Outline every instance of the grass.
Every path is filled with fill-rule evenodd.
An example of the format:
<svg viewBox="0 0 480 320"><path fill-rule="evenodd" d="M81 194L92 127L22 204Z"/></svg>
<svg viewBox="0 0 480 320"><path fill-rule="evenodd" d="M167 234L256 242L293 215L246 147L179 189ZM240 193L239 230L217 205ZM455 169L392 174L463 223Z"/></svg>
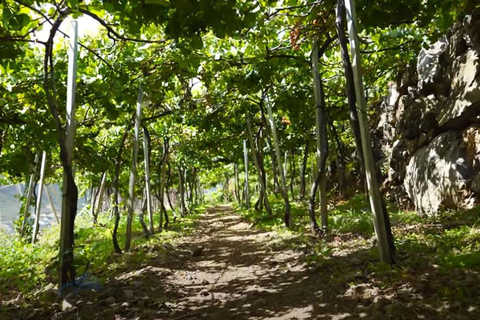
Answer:
<svg viewBox="0 0 480 320"><path fill-rule="evenodd" d="M399 264L427 265L434 264L444 269L461 268L478 268L480 264L480 207L465 211L443 212L435 217L421 217L414 212L403 212L390 205L388 209L392 226ZM352 199L329 206L329 232L325 240L316 243L316 251L311 259L315 260L319 257L333 257L342 250L354 251L359 250L367 250L369 259L377 259L376 250L372 250L374 233L373 221L369 206L363 195L356 195ZM283 221L284 207L282 200L274 197L269 197L273 213L273 217L263 214L258 214L254 208L246 209L240 206L236 207L245 220L254 224L258 229L267 231L283 229ZM308 241L309 225L307 202L291 202L291 209L294 226L290 232Z"/></svg>
<svg viewBox="0 0 480 320"><path fill-rule="evenodd" d="M151 253L145 250L137 249L161 242L172 242L177 238L192 232L195 225L195 220L205 209L204 205L193 209L189 216L177 218L176 224L171 224L169 228L148 238L143 234L141 225L138 218L134 219L132 229L132 250L120 259L112 259L114 252L112 242L113 221L106 213L100 215L98 224L93 225L91 217L87 214L79 214L76 219L75 238L75 260L77 273L82 274L89 267L87 271L99 277L101 282L112 273L119 270L127 268L132 263L145 261ZM19 292L27 296L32 295L36 289L49 283L57 283L58 252L60 227L56 225L41 232L38 243L34 245L27 242L16 234L0 234L0 295L4 298ZM122 219L119 227L118 240L120 247L124 247L125 239L125 219ZM156 225L159 217L156 213L154 219ZM169 217L171 222L173 217Z"/></svg>

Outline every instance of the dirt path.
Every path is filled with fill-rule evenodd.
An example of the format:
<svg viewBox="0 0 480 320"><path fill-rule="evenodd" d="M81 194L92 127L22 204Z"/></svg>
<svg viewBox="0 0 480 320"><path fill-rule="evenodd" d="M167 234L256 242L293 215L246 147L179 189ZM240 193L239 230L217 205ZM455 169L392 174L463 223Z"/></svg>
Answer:
<svg viewBox="0 0 480 320"><path fill-rule="evenodd" d="M321 319L324 312L319 299L324 294L317 288L319 277L314 282L310 277L312 273L301 258L303 253L277 247L278 235L274 232L260 232L243 221L227 206L218 206L208 210L198 221L193 235L182 238L174 245L162 245L161 251L167 252L143 266L125 273L107 282L104 291L94 299L87 297L79 301L70 301L74 307L68 311L60 311L50 316L56 319L113 319L117 320L146 319ZM329 312L325 319L343 318L334 316Z"/></svg>
<svg viewBox="0 0 480 320"><path fill-rule="evenodd" d="M179 248L187 248L187 253L203 246L205 250L197 257L192 257L181 267L176 269L167 279L174 287L181 288L182 296L175 304L173 318L184 316L193 319L304 319L312 317L313 307L307 300L315 301L315 293L308 291L311 286L302 286L306 273L305 264L300 261L300 253L289 250L277 252L269 248L274 232L258 232L251 228L249 224L240 221L239 216L232 213L228 207L218 207L208 212L200 221L199 233L190 238L185 238Z"/></svg>
<svg viewBox="0 0 480 320"><path fill-rule="evenodd" d="M88 292L73 296L66 300L46 301L36 307L17 308L16 313L10 313L5 319L106 319L125 320L158 319L333 319L478 319L476 306L457 303L456 299L440 300L432 283L438 288L449 286L451 279L440 278L433 267L426 272L397 268L395 272L407 272L405 281L392 283L388 277L380 277L367 267L370 249L352 250L351 245L321 260L319 267L308 267L309 249L296 237L285 238L275 232L260 232L243 221L227 205L208 209L197 221L192 234L178 239L174 244L155 242L135 249L139 256L134 253L112 258L112 264L128 261L122 268L126 271L109 276L102 291L96 293ZM336 236L332 241L342 244L342 239Z"/></svg>

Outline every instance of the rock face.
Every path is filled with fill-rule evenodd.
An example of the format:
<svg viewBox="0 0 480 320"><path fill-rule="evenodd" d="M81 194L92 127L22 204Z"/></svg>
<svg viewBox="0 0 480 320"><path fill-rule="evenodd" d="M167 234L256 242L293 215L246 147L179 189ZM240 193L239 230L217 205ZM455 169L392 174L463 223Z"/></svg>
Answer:
<svg viewBox="0 0 480 320"><path fill-rule="evenodd" d="M421 214L435 214L442 206L446 208L456 208L462 201L464 197L463 193L467 188L467 182L472 176L472 171L469 167L466 160L466 149L462 147L463 140L457 131L449 131L436 136L428 146L418 149L411 158L407 167L404 182L404 186L409 197L413 202L417 211Z"/></svg>
<svg viewBox="0 0 480 320"><path fill-rule="evenodd" d="M422 49L418 56L416 68L409 68L399 78L396 85L391 84L390 93L382 105L382 113L374 136L381 141L376 157L382 163L388 163L388 172L384 173L384 187L391 199L403 207L414 206L415 210L421 214L434 215L442 208L468 208L479 202L480 197L480 9L452 28L448 35L440 39L428 49Z"/></svg>

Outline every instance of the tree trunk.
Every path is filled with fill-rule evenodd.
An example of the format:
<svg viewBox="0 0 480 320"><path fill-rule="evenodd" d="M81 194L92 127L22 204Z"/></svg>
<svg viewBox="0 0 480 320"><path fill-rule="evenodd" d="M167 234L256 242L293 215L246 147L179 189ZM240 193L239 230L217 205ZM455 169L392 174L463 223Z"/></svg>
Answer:
<svg viewBox="0 0 480 320"><path fill-rule="evenodd" d="M250 203L249 184L248 165L248 157L247 140L243 140L244 152L244 156L245 176L245 184L244 188L245 192L245 204L247 209L250 208Z"/></svg>
<svg viewBox="0 0 480 320"><path fill-rule="evenodd" d="M198 175L197 168L194 168L194 172L192 182L192 186L194 194L194 204L195 206L198 205L199 201L198 196Z"/></svg>
<svg viewBox="0 0 480 320"><path fill-rule="evenodd" d="M132 224L134 212L135 193L136 168L137 164L138 148L140 131L142 108L143 91L140 85L139 88L137 103L137 107L135 119L135 126L133 146L132 155L132 160L130 173L129 186L129 200L128 209L126 230L125 251L129 251L131 246Z"/></svg>
<svg viewBox="0 0 480 320"><path fill-rule="evenodd" d="M287 189L285 173L282 164L282 158L277 135L271 107L269 102L266 103L268 113L269 121L271 128L272 137L274 142L276 156L277 156L278 167L281 179L282 185L281 191L284 201L285 206L285 210L284 221L287 228L292 228L292 219L290 211L290 205L288 195L288 189Z"/></svg>
<svg viewBox="0 0 480 320"><path fill-rule="evenodd" d="M304 198L305 200L306 186L306 174L308 158L309 144L309 140L307 140L305 146L304 154L302 163L301 172L300 192L302 201Z"/></svg>
<svg viewBox="0 0 480 320"><path fill-rule="evenodd" d="M42 197L43 189L43 185L45 172L46 158L46 152L44 151L43 150L42 157L40 173L40 177L38 185L39 192L38 192L36 208L35 220L33 232L32 237L32 244L35 244L37 240L37 237L39 229L39 225L41 210Z"/></svg>
<svg viewBox="0 0 480 320"><path fill-rule="evenodd" d="M165 186L167 185L166 180L166 163L168 155L169 149L168 143L168 139L167 136L164 140L164 152L161 163L160 186L159 199L161 203L160 212L159 228L161 231L162 227L162 219L161 217L163 212L165 218L165 222L163 226L165 228L167 228L169 224L169 220L167 211L165 207L164 201L165 195ZM167 192L168 194L168 190L167 188Z"/></svg>
<svg viewBox="0 0 480 320"><path fill-rule="evenodd" d="M61 121L58 106L53 57L53 48L55 35L66 16L71 11L67 9L59 15L52 26L45 48L44 71L45 75L44 82L44 87L47 97L48 105L54 119L60 151L60 159L63 169L63 182L62 213L60 233L60 245L59 256L60 260L59 275L59 290L63 289L67 284L76 280L76 272L74 264L74 226L77 210L78 190L74 180L74 176L72 164L73 156L73 145L75 130L75 114L74 110L75 102L76 70L78 49L77 45L78 25L76 21L72 21L73 36L70 37L68 73L67 82L67 103L66 108L67 120L65 132Z"/></svg>
<svg viewBox="0 0 480 320"><path fill-rule="evenodd" d="M336 129L333 122L331 117L327 116L331 130L333 136L337 146L337 157L335 157L335 161L337 164L338 169L337 172L339 186L340 192L343 196L344 194L346 181L345 162L345 158L342 145Z"/></svg>
<svg viewBox="0 0 480 320"><path fill-rule="evenodd" d="M144 157L145 179L145 185L146 205L146 209L148 214L149 220L149 228L150 234L154 234L153 212L152 205L152 197L150 179L150 171L151 153L150 148L151 150L151 137L145 124L143 127L143 139ZM162 223L162 214L160 214L160 226Z"/></svg>
<svg viewBox="0 0 480 320"><path fill-rule="evenodd" d="M144 193L145 195L144 200L139 216L139 220L145 235L148 238L150 235L151 234L146 224L145 225L145 220L144 218L146 210L147 212L148 202L146 194L146 189Z"/></svg>
<svg viewBox="0 0 480 320"><path fill-rule="evenodd" d="M180 166L179 168L179 184L180 202L180 211L182 216L184 216L187 214L185 205L184 182L184 177L183 170Z"/></svg>
<svg viewBox="0 0 480 320"><path fill-rule="evenodd" d="M318 43L315 43L311 58L312 60L312 70L314 81L314 92L316 108L315 110L316 126L317 152L317 158L318 172L321 173L319 180L320 196L319 198L320 202L322 229L326 232L328 225L328 217L327 206L326 189L325 168L328 155L328 142L326 122L325 103L323 88L318 67L319 54ZM317 183L317 179L315 179L315 183Z"/></svg>
<svg viewBox="0 0 480 320"><path fill-rule="evenodd" d="M253 160L254 160L254 164L257 170L259 183L260 185L261 192L264 198L266 209L269 215L272 215L271 207L270 206L267 193L266 192L266 187L264 177L260 166L256 148L254 141L250 123L250 121L247 114L246 118L247 130L251 148Z"/></svg>
<svg viewBox="0 0 480 320"><path fill-rule="evenodd" d="M292 147L291 154L291 163L290 165L291 169L290 182L290 188L293 202L294 200L295 202L294 186L296 169L295 156L294 150Z"/></svg>
<svg viewBox="0 0 480 320"><path fill-rule="evenodd" d="M117 234L120 220L119 203L119 186L118 188L119 181L121 161L126 139L127 137L133 122L133 118L126 126L125 131L120 142L119 148L116 159L115 164L115 172L113 184L114 194L114 202L113 206L114 216L115 221L114 222L114 227L112 235L112 240L115 252L121 255L122 251L118 243Z"/></svg>
<svg viewBox="0 0 480 320"><path fill-rule="evenodd" d="M91 215L93 219L94 223L96 223L96 207L97 199L99 191L99 188L96 188L92 186L92 197L90 202L91 206ZM91 183L92 183L93 186L93 180Z"/></svg>
<svg viewBox="0 0 480 320"><path fill-rule="evenodd" d="M177 216L176 210L175 210L173 205L172 204L170 196L169 187L171 179L171 167L169 162L167 161L166 160L166 164L168 168L168 172L166 184L165 190L166 188L167 199L170 207L172 211L173 217L173 222L176 222Z"/></svg>
<svg viewBox="0 0 480 320"><path fill-rule="evenodd" d="M269 144L268 148L269 147L271 151L270 155L272 166L273 181L274 187L274 193L278 198L278 194L281 193L280 188L281 190L280 184L278 180L278 168L275 153L274 148ZM268 144L268 140L267 138L267 142Z"/></svg>
<svg viewBox="0 0 480 320"><path fill-rule="evenodd" d="M30 216L29 209L30 211L30 204L32 199L32 195L35 187L35 179L37 172L37 168L39 164L39 154L36 154L33 166L33 170L30 175L29 182L26 199L24 206L24 215L21 228L20 231L21 236L23 236L25 232L26 223L28 219Z"/></svg>
<svg viewBox="0 0 480 320"><path fill-rule="evenodd" d="M224 192L224 200L227 204L230 200L229 193L229 177L228 173L225 173L225 177Z"/></svg>
<svg viewBox="0 0 480 320"><path fill-rule="evenodd" d="M256 136L257 156L258 161L260 168L262 176L263 185L265 186L265 195L268 194L267 183L267 174L264 167L264 163L263 142L265 139L263 134L264 130L262 126L261 125ZM269 199L265 196L261 196L261 198L259 198L260 204L260 212L263 212L263 205L265 205L265 207L270 207L269 203L264 203Z"/></svg>
<svg viewBox="0 0 480 320"><path fill-rule="evenodd" d="M266 117L263 104L263 100L261 100L259 104L259 108L262 120L266 127L267 132L266 139L268 149L269 147L272 166L273 181L274 191L276 197L280 191L280 184L278 181L278 170L276 157L274 148L272 146L272 142L270 141L271 133L271 128L269 133L267 125L268 121ZM262 170L265 171L263 165L263 160L262 163ZM266 180L266 175L264 171L264 180ZM262 130L260 130L260 135L262 135ZM258 148L261 153L262 148ZM281 162L281 159L278 161ZM266 181L265 184L266 187Z"/></svg>
<svg viewBox="0 0 480 320"><path fill-rule="evenodd" d="M313 234L319 237L321 237L324 235L325 231L324 229L320 228L316 220L315 213L315 200L317 192L318 187L322 178L323 175L324 177L325 172L321 170L319 170L313 183L310 195L309 206L309 213L310 227Z"/></svg>
<svg viewBox="0 0 480 320"><path fill-rule="evenodd" d="M348 52L347 43L347 38L345 32L345 13L344 0L338 0L336 8L336 21L335 23L339 40L343 65L345 71L347 99L350 112L350 122L355 141L357 154L360 166L360 177L363 181L364 173L364 160L362 142L358 117L356 106L356 97L353 72Z"/></svg>
<svg viewBox="0 0 480 320"><path fill-rule="evenodd" d="M359 109L358 113L364 159L366 177L368 188L371 207L374 217L374 223L380 256L381 260L386 263L394 263L394 259L395 248L388 214L386 210L381 196L377 179L372 147L369 133L367 113L367 107L364 92L361 68L361 60L357 30L355 6L353 0L346 0L346 8L350 41L350 48L353 61L352 66L355 84L355 91Z"/></svg>

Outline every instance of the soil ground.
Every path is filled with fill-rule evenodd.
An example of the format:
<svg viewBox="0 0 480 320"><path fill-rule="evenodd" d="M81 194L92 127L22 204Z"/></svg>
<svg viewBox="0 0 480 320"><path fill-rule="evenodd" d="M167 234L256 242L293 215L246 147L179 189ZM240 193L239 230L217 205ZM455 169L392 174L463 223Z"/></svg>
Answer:
<svg viewBox="0 0 480 320"><path fill-rule="evenodd" d="M124 272L107 279L104 289L96 293L88 292L33 308L13 308L9 319L113 319L117 320L146 319L361 319L479 319L477 306L456 305L451 301L436 302L434 293L428 286L428 279L418 279L426 288L412 283L386 284L375 281L375 275L367 275L362 270L362 256L334 257L335 263L318 267L309 263L307 247L286 245L290 239L278 240L281 236L275 232L260 231L245 222L227 206L218 206L210 209L197 220L194 234L182 238L174 244L161 244L148 248L153 254L149 260L127 266ZM342 267L348 273L353 272L353 279L349 284L333 278L342 273ZM412 279L418 277L412 273Z"/></svg>

